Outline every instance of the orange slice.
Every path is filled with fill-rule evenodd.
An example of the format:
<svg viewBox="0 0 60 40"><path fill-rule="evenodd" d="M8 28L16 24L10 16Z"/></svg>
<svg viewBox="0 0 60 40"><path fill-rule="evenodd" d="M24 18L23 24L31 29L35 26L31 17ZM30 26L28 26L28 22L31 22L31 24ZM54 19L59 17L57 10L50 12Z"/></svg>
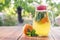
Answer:
<svg viewBox="0 0 60 40"><path fill-rule="evenodd" d="M48 17L45 17L41 19L41 23L49 22L48 21Z"/></svg>
<svg viewBox="0 0 60 40"><path fill-rule="evenodd" d="M33 29L33 27L29 24L25 24L23 29L23 33L26 34L27 34L29 28L30 31L34 30Z"/></svg>

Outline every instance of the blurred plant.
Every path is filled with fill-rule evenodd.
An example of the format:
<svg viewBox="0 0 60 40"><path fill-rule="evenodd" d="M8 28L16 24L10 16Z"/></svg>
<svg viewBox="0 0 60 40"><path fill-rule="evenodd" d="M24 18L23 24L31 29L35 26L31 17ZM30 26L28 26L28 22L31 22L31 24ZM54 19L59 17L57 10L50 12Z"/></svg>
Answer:
<svg viewBox="0 0 60 40"><path fill-rule="evenodd" d="M5 13L4 25L7 26L13 26L17 24L17 16L15 10L14 12L14 8L10 8L12 7L8 8L7 8L4 10L6 14Z"/></svg>
<svg viewBox="0 0 60 40"><path fill-rule="evenodd" d="M60 13L60 3L57 4L56 2L51 2L54 0L46 0L46 2L48 5L49 8L50 6L49 11L50 9L54 17L57 17Z"/></svg>
<svg viewBox="0 0 60 40"><path fill-rule="evenodd" d="M17 16L15 10L14 12L15 9L11 7L10 8L6 8L3 10L4 14L4 21L3 19L2 21L0 17L0 24L2 26L15 26L17 23ZM3 24L1 23L4 22Z"/></svg>
<svg viewBox="0 0 60 40"><path fill-rule="evenodd" d="M21 6L24 9L24 15L26 10L28 13L31 13L33 15L34 18L34 15L35 15L35 8L31 5L31 3L35 2L39 4L41 4L43 2L40 0L40 2L38 2L38 0L13 0L15 2L13 4L14 5L14 9L16 9L18 6ZM50 8L52 12L54 13L54 16L57 16L58 14L60 14L60 3L57 4L56 2L52 2L53 0L46 0L47 5L48 4L48 7L52 7ZM11 0L0 0L0 11L2 11L3 9L8 8L10 5L11 4ZM56 11L56 10L58 10ZM56 14L57 14L57 15Z"/></svg>
<svg viewBox="0 0 60 40"><path fill-rule="evenodd" d="M24 9L24 15L26 11L27 12L29 13L27 14L31 13L34 18L35 11L35 8L29 4L33 3L33 1L34 1L38 2L35 0L24 0L26 1L22 0L14 0L14 6L16 9L19 5L20 6Z"/></svg>
<svg viewBox="0 0 60 40"><path fill-rule="evenodd" d="M16 20L15 16L12 16L7 14L6 16L5 14L4 25L7 26L15 26L17 24L17 20Z"/></svg>
<svg viewBox="0 0 60 40"><path fill-rule="evenodd" d="M0 26L4 25L3 24L1 16L0 19Z"/></svg>
<svg viewBox="0 0 60 40"><path fill-rule="evenodd" d="M18 22L17 21L16 17L8 14L7 13L4 17L4 20L2 20L1 16L0 19L0 26L13 26L17 25Z"/></svg>
<svg viewBox="0 0 60 40"><path fill-rule="evenodd" d="M10 5L11 0L0 0L0 11L2 11L4 9L9 7Z"/></svg>

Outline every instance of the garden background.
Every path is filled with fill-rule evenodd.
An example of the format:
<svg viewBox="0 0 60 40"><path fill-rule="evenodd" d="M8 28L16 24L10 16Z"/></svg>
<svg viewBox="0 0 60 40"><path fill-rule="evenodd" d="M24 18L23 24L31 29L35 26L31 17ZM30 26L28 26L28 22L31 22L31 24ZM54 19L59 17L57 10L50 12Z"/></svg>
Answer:
<svg viewBox="0 0 60 40"><path fill-rule="evenodd" d="M22 11L22 17L24 20L24 21L23 25L27 23L32 24L33 19L35 15L35 8L39 5L41 4L49 6L48 7L49 15L51 17L53 15L54 22L55 20L55 18L60 15L60 1L58 0L0 0L0 26L15 26L19 25L18 26L23 24L19 24L18 20L17 19L17 14L16 10L17 12L17 7L20 6L21 6L23 10ZM58 26L56 23L55 24L55 26ZM51 14L52 12L52 15Z"/></svg>

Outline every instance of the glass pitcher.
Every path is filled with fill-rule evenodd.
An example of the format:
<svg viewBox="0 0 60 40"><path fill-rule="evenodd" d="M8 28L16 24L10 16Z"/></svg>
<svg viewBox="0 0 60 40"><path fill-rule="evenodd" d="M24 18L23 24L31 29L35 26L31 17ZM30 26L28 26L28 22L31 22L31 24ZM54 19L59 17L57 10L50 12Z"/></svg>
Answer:
<svg viewBox="0 0 60 40"><path fill-rule="evenodd" d="M33 27L36 32L36 34L38 34L40 36L48 36L50 29L50 24L51 26L50 21L48 15L47 7L43 5L41 5L37 7L35 11L35 16L33 22Z"/></svg>

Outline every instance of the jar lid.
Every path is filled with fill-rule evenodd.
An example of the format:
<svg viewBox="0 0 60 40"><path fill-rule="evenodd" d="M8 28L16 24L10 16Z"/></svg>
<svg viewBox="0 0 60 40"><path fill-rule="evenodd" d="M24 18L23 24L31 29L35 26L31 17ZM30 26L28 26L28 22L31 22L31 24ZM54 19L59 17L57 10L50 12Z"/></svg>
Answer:
<svg viewBox="0 0 60 40"><path fill-rule="evenodd" d="M47 6L43 5L39 5L37 8L37 10L47 10Z"/></svg>

